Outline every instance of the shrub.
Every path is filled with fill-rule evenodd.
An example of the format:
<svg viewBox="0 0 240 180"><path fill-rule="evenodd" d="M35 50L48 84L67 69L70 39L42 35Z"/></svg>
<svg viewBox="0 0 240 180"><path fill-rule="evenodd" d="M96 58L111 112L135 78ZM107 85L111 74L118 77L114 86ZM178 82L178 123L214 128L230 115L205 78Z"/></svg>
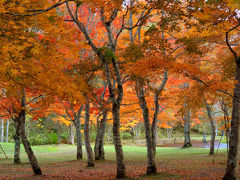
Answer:
<svg viewBox="0 0 240 180"><path fill-rule="evenodd" d="M121 134L121 138L124 140L132 139L132 135L128 132L122 132Z"/></svg>
<svg viewBox="0 0 240 180"><path fill-rule="evenodd" d="M55 133L51 133L49 134L48 135L48 144L57 144L58 142L58 135Z"/></svg>

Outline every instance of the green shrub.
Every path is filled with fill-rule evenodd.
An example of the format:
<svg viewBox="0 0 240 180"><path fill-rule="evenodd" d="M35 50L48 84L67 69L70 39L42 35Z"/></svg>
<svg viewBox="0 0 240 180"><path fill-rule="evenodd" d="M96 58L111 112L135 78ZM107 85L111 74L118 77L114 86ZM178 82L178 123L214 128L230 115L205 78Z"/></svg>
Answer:
<svg viewBox="0 0 240 180"><path fill-rule="evenodd" d="M47 134L43 133L45 134L34 134L34 136L32 135L30 135L28 139L31 145L43 145L48 144L48 139Z"/></svg>
<svg viewBox="0 0 240 180"><path fill-rule="evenodd" d="M58 142L58 135L55 133L51 133L49 134L48 135L48 144L57 144Z"/></svg>
<svg viewBox="0 0 240 180"><path fill-rule="evenodd" d="M96 137L97 133L97 131L94 131L90 132L90 140L91 142L95 142Z"/></svg>
<svg viewBox="0 0 240 180"><path fill-rule="evenodd" d="M132 139L132 135L128 132L122 132L121 134L121 138L124 140Z"/></svg>
<svg viewBox="0 0 240 180"><path fill-rule="evenodd" d="M70 132L66 131L61 134L60 135L60 139L61 137L60 142L60 143L64 143L67 144L68 143L69 133Z"/></svg>

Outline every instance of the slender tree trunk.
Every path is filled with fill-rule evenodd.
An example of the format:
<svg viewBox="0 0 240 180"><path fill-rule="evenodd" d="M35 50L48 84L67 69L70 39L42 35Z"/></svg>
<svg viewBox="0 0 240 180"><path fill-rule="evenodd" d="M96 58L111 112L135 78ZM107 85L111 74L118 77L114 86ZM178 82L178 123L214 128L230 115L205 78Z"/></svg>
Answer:
<svg viewBox="0 0 240 180"><path fill-rule="evenodd" d="M105 154L103 144L104 146L104 138L106 126L107 120L107 112L105 111L103 111L103 117L101 121L100 120L100 125L99 125L96 137L94 150L95 156L95 160L103 160Z"/></svg>
<svg viewBox="0 0 240 180"><path fill-rule="evenodd" d="M90 144L89 131L89 112L90 108L89 103L86 103L85 106L85 118L84 129L85 145L86 150L88 159L88 165L86 166L90 167L94 167L93 152Z"/></svg>
<svg viewBox="0 0 240 180"><path fill-rule="evenodd" d="M71 124L69 127L69 141L73 146L74 144L74 137L75 139L74 127L73 126L75 125Z"/></svg>
<svg viewBox="0 0 240 180"><path fill-rule="evenodd" d="M225 134L226 138L227 148L227 155L229 152L229 129L227 129Z"/></svg>
<svg viewBox="0 0 240 180"><path fill-rule="evenodd" d="M19 132L20 134L19 129L20 129L19 124L18 122L20 121L17 119L14 120L16 132L14 136L14 140L15 144L14 149L14 164L19 164L21 163L20 158L20 136Z"/></svg>
<svg viewBox="0 0 240 180"><path fill-rule="evenodd" d="M1 119L1 142L5 141L4 140L4 121L5 120Z"/></svg>
<svg viewBox="0 0 240 180"><path fill-rule="evenodd" d="M122 146L121 141L119 127L120 129L120 107L123 96L123 90L121 77L117 61L115 60L117 59L112 59L112 62L117 80L118 93L118 97L115 93L115 89L112 84L112 80L111 79L108 65L106 61L104 59L103 61L105 66L105 70L108 83L110 98L112 102L112 106L113 124L113 140L115 148L117 164L117 173L116 178L122 178L126 177L126 172L124 162L124 158Z"/></svg>
<svg viewBox="0 0 240 180"><path fill-rule="evenodd" d="M156 153L156 143L157 129L156 131L157 125L157 117L159 112L159 108L158 97L159 96L158 92L156 93L155 94L154 100L155 106L155 108L154 115L152 123L151 130L152 141L154 154Z"/></svg>
<svg viewBox="0 0 240 180"><path fill-rule="evenodd" d="M107 141L110 142L111 140L111 133L112 135L111 131L112 129L110 125L108 128L107 135L108 133L108 137Z"/></svg>
<svg viewBox="0 0 240 180"><path fill-rule="evenodd" d="M221 108L224 114L225 131L225 132L227 147L227 155L229 152L229 137L230 129L228 125L230 121L228 108L224 101L224 100L223 98L220 102L219 100L221 107Z"/></svg>
<svg viewBox="0 0 240 180"><path fill-rule="evenodd" d="M23 88L21 95L22 93L21 104L21 111L20 111L18 120L19 120L18 124L19 128L19 133L22 140L23 145L28 156L30 164L31 164L34 174L39 175L43 174L39 166L36 158L33 152L29 142L27 139L25 132L25 107L25 91Z"/></svg>
<svg viewBox="0 0 240 180"><path fill-rule="evenodd" d="M238 60L236 71L236 78L237 82L235 85L233 99L233 105L232 114L231 127L229 145L229 150L227 164L225 175L223 179L226 180L233 180L238 179L238 161L239 141L239 128L240 108L240 63Z"/></svg>
<svg viewBox="0 0 240 180"><path fill-rule="evenodd" d="M212 133L211 131L211 139L210 146L210 150L209 154L212 155L214 155L215 139L215 134L216 136L215 129L215 128L212 116L212 111L210 106L207 102L205 98L204 100L205 106L207 111L208 117L210 121L211 129Z"/></svg>
<svg viewBox="0 0 240 180"><path fill-rule="evenodd" d="M6 137L5 141L8 142L9 128L9 119L7 119L6 130Z"/></svg>
<svg viewBox="0 0 240 180"><path fill-rule="evenodd" d="M190 110L188 110L190 109L186 110L186 112L183 118L184 122L184 143L183 148L185 148L192 147L190 135Z"/></svg>
<svg viewBox="0 0 240 180"><path fill-rule="evenodd" d="M77 159L81 159L83 158L82 151L82 143L81 130L80 119L78 118L76 118L74 122L74 123L76 130L77 144Z"/></svg>
<svg viewBox="0 0 240 180"><path fill-rule="evenodd" d="M113 139L115 147L117 163L117 178L121 178L126 177L125 166L123 161L124 159L123 151L121 143L120 132L119 130L120 126L120 116L119 109L118 105L114 104L113 105L112 110L114 122L113 120Z"/></svg>
<svg viewBox="0 0 240 180"><path fill-rule="evenodd" d="M147 106L147 104L145 98L144 91L142 87L141 86L138 94L137 92L140 103L140 104L143 114L144 121L145 133L146 140L147 146L147 159L148 161L147 172L145 173L149 174L153 174L157 173L157 170L155 160L155 156L152 137L151 131L151 127L149 117L149 110Z"/></svg>

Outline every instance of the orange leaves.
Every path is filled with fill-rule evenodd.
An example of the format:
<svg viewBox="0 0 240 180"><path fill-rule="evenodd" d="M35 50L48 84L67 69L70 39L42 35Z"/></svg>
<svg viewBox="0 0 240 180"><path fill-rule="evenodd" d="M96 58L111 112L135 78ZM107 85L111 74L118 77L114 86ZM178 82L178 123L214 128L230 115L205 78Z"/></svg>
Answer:
<svg viewBox="0 0 240 180"><path fill-rule="evenodd" d="M128 63L127 68L128 68L128 72L134 76L138 76L144 78L145 78L148 76L156 74L157 75L162 73L165 67L165 69L168 69L171 65L171 61L166 57L162 58L162 57L151 56L149 57L145 57L145 58L140 60L135 63Z"/></svg>

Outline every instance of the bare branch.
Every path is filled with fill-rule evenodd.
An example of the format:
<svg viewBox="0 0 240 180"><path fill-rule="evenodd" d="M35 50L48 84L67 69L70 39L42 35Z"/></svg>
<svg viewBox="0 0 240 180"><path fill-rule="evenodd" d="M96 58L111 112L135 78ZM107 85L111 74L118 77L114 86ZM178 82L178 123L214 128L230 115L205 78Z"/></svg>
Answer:
<svg viewBox="0 0 240 180"><path fill-rule="evenodd" d="M95 53L99 56L100 56L100 53L97 48L93 43L86 29L83 24L79 21L78 17L74 16L72 11L69 6L69 0L66 0L66 6L71 17L73 21L77 25L79 29L84 35L87 42L92 48ZM77 15L77 13L74 14Z"/></svg>
<svg viewBox="0 0 240 180"><path fill-rule="evenodd" d="M27 105L40 98L44 96L43 95L39 95L39 96L33 98L27 103L25 104Z"/></svg>
<svg viewBox="0 0 240 180"><path fill-rule="evenodd" d="M228 47L234 56L237 63L239 63L238 60L239 62L237 55L238 54L234 51L229 43L229 33L234 30L238 28L240 25L240 21L237 25L230 29L228 29L230 30L226 32L226 42Z"/></svg>
<svg viewBox="0 0 240 180"><path fill-rule="evenodd" d="M183 74L189 78L198 82L202 84L207 87L210 87L208 84L197 77L189 74L185 72L182 72ZM233 95L223 90L219 89L217 89L217 91L225 94L231 97L232 99L233 97Z"/></svg>
<svg viewBox="0 0 240 180"><path fill-rule="evenodd" d="M62 5L66 3L66 1L59 0L56 4L52 5L52 6L45 9L39 9L31 10L27 10L28 13L33 13L31 14L23 14L7 13L3 13L6 14L14 16L20 16L24 17L35 16L40 14L51 10ZM71 1L75 1L73 0L68 0Z"/></svg>

